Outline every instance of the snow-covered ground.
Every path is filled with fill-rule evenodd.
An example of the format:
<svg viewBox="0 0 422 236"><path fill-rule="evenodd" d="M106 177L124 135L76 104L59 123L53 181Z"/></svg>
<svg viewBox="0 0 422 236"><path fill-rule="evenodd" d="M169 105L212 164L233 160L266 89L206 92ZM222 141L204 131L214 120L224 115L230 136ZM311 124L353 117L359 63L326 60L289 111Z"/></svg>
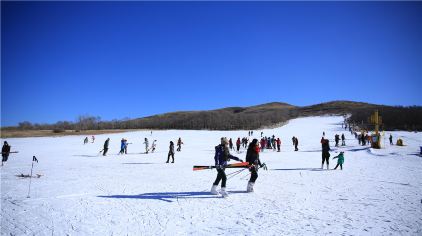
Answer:
<svg viewBox="0 0 422 236"><path fill-rule="evenodd" d="M154 131L152 135L148 132L134 132L96 136L96 142L83 145L83 136L71 136L55 138L23 138L6 140L20 153L10 155L9 160L1 170L1 235L8 235L239 235L320 235L324 234L343 235L422 235L422 157L417 155L422 144L422 133L392 132L394 139L402 137L406 146L402 147L386 145L385 149L375 150L360 146L350 133L341 128L342 117L313 117L291 120L285 127L263 130L264 135L274 135L282 139L282 152L264 151L259 158L268 165L268 171L260 170L254 193L245 193L248 176L246 170L228 180L227 188L230 196L226 198L208 194L216 175L216 170L192 171L192 165L213 165L214 147L223 135L235 139L246 136L248 131ZM346 135L347 147L333 148L334 142L329 142L333 149L331 157L341 150L345 151L344 170L321 171L321 148L320 141L323 130L332 141L336 133ZM166 164L169 140L175 141L181 136L184 143L181 152L176 152L174 164ZM34 167L34 174L42 174L41 178L32 178L31 197L27 198L29 179L15 176L21 174L29 174L33 154L40 160ZM152 154L140 154L145 151L143 141L145 137L158 140L157 151ZM117 155L122 137L129 139L128 155ZM107 137L111 138L109 156L97 155ZM294 152L291 139L293 135L299 138L299 152ZM231 153L245 160L245 149L239 154ZM239 169L227 169L227 175ZM330 159L330 169L337 163ZM260 131L255 131L253 136L260 137Z"/></svg>

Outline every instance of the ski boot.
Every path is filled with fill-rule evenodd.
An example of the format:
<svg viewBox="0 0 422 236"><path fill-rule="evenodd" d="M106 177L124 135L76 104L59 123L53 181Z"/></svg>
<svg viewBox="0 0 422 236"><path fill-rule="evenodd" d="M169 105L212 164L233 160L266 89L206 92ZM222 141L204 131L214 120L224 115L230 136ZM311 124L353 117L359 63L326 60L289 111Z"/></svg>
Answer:
<svg viewBox="0 0 422 236"><path fill-rule="evenodd" d="M211 192L210 190L211 194L218 195L218 193L216 189L217 187L217 185L212 185Z"/></svg>
<svg viewBox="0 0 422 236"><path fill-rule="evenodd" d="M222 187L220 191L220 195L221 193L222 197L226 198L224 197L228 197L228 193L226 192L226 188L224 187Z"/></svg>

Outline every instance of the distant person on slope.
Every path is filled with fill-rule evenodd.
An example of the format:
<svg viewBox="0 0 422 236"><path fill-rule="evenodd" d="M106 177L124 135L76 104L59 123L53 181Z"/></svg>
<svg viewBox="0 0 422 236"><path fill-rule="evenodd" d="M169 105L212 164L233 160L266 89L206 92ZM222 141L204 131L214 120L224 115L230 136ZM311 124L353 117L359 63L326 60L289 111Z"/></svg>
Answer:
<svg viewBox="0 0 422 236"><path fill-rule="evenodd" d="M251 176L247 186L247 192L252 192L254 191L253 187L258 176L257 172L258 170L258 166L260 167L264 167L265 170L266 168L265 163L261 164L259 157L259 150L260 152L259 144L257 139L253 139L251 143L250 143L248 147L246 156L246 160L249 164L249 171L251 172Z"/></svg>
<svg viewBox="0 0 422 236"><path fill-rule="evenodd" d="M394 145L393 142L393 138L391 134L390 135L389 137L390 145Z"/></svg>
<svg viewBox="0 0 422 236"><path fill-rule="evenodd" d="M215 147L215 155L214 157L215 161L215 165L218 173L216 179L213 184L211 189L211 193L214 194L218 194L218 193L216 189L220 181L222 181L220 193L225 197L229 195L227 194L226 189L226 182L227 178L225 172L225 168L228 164L231 158L232 159L242 162L244 162L240 159L230 154L228 147L228 142L226 138L221 138L221 144Z"/></svg>
<svg viewBox="0 0 422 236"><path fill-rule="evenodd" d="M95 136L93 135L92 135L92 142L93 144L95 140Z"/></svg>
<svg viewBox="0 0 422 236"><path fill-rule="evenodd" d="M330 149L329 144L329 140L327 139L322 138L321 142L322 148L322 160L321 169L323 169L324 164L325 160L327 164L327 171L329 168L329 162L330 152L329 154Z"/></svg>
<svg viewBox="0 0 422 236"><path fill-rule="evenodd" d="M107 156L106 155L108 151L109 144L110 138L107 138L107 139L104 144L103 151L103 156Z"/></svg>
<svg viewBox="0 0 422 236"><path fill-rule="evenodd" d="M179 138L177 142L177 147L178 145L177 151L179 151L180 153L181 149L181 146L183 143L180 137Z"/></svg>
<svg viewBox="0 0 422 236"><path fill-rule="evenodd" d="M88 138L87 136L84 140L84 144L87 144L88 142Z"/></svg>
<svg viewBox="0 0 422 236"><path fill-rule="evenodd" d="M148 154L149 148L149 142L147 138L145 138L144 141L143 145L144 143L145 145L145 151L146 149L145 153Z"/></svg>
<svg viewBox="0 0 422 236"><path fill-rule="evenodd" d="M125 140L123 137L121 140L121 146L119 154L124 154L125 150L126 142L125 144Z"/></svg>
<svg viewBox="0 0 422 236"><path fill-rule="evenodd" d="M8 141L4 141L4 144L2 148L2 165L3 167L3 163L6 162L7 162L8 158L10 153L11 147L7 142Z"/></svg>
<svg viewBox="0 0 422 236"><path fill-rule="evenodd" d="M231 137L229 140L229 146L230 150L234 150L233 147L233 142Z"/></svg>
<svg viewBox="0 0 422 236"><path fill-rule="evenodd" d="M343 146L347 145L345 143L345 137L344 132L341 137L342 142L342 146Z"/></svg>
<svg viewBox="0 0 422 236"><path fill-rule="evenodd" d="M169 151L168 155L168 159L167 159L166 163L169 163L170 157L171 155L172 159L172 163L174 163L174 153L175 155L174 149L174 145L173 141L170 141Z"/></svg>
<svg viewBox="0 0 422 236"><path fill-rule="evenodd" d="M295 151L296 151L300 150L298 148L298 144L299 142L297 137L295 137L295 143L294 141Z"/></svg>
<svg viewBox="0 0 422 236"><path fill-rule="evenodd" d="M156 141L158 140L154 140L152 144L151 149L152 149L151 151L153 154L156 148Z"/></svg>
<svg viewBox="0 0 422 236"><path fill-rule="evenodd" d="M281 141L280 138L277 138L276 142L277 146L277 150L278 148L277 152L280 152Z"/></svg>
<svg viewBox="0 0 422 236"><path fill-rule="evenodd" d="M240 147L241 143L240 138L239 136L236 142L237 149L237 153L241 152L240 151Z"/></svg>

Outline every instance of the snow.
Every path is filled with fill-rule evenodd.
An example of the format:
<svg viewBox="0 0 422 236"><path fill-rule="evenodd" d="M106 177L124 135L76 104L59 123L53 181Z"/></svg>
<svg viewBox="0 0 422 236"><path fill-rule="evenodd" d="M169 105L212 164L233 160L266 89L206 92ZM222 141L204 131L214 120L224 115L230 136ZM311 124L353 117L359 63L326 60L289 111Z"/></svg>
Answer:
<svg viewBox="0 0 422 236"><path fill-rule="evenodd" d="M1 170L1 235L246 235L313 235L317 234L350 235L422 235L422 158L418 155L422 141L421 133L392 132L394 140L401 136L406 146L401 147L386 145L385 149L376 150L360 146L350 133L341 128L342 117L325 116L294 119L282 127L263 130L264 135L274 135L282 139L282 153L266 150L260 154L260 159L268 165L268 172L261 169L253 193L245 193L249 176L247 170L227 180L228 199L208 193L216 176L216 170L192 171L192 165L212 165L215 147L222 136L236 139L247 135L247 131L154 131L151 137L150 131L144 131L96 136L96 142L83 145L84 136L51 137L47 138L19 138L6 140L18 154L12 154ZM320 141L323 130L331 140L330 169L335 166L336 160L331 160L339 151L345 151L344 170L321 170L321 148ZM182 152L175 152L175 164L166 164L169 141L176 142L179 136L183 139ZM34 174L43 174L40 178L32 178L30 198L27 198L29 179L16 177L20 173L29 174L33 154L40 162L34 164ZM146 150L143 144L145 136L151 141L157 139L157 151L152 154L140 154ZM346 147L334 148L333 141L335 133L346 135ZM117 155L122 137L133 143L128 146L129 155ZM105 157L98 155L107 136L111 138L109 155ZM291 141L292 135L299 138L299 151L295 153ZM241 154L233 154L245 160L245 149ZM226 169L227 175L239 169ZM256 130L253 137L260 137L260 131Z"/></svg>

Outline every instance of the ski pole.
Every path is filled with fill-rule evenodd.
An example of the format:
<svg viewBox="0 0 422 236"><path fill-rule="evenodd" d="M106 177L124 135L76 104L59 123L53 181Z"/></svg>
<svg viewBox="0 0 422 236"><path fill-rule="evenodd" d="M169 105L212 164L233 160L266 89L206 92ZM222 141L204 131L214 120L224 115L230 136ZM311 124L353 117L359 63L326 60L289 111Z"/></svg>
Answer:
<svg viewBox="0 0 422 236"><path fill-rule="evenodd" d="M32 178L33 169L34 161L38 162L37 158L34 156L33 156L31 168L30 180L28 192L27 198L30 198L30 190L31 186Z"/></svg>
<svg viewBox="0 0 422 236"><path fill-rule="evenodd" d="M240 170L238 170L234 172L228 174L225 176L230 176L239 172L244 171L242 169Z"/></svg>
<svg viewBox="0 0 422 236"><path fill-rule="evenodd" d="M239 174L243 171L247 169L246 168L244 169L243 169L239 171L235 174L231 176L228 178L226 179L230 179Z"/></svg>

